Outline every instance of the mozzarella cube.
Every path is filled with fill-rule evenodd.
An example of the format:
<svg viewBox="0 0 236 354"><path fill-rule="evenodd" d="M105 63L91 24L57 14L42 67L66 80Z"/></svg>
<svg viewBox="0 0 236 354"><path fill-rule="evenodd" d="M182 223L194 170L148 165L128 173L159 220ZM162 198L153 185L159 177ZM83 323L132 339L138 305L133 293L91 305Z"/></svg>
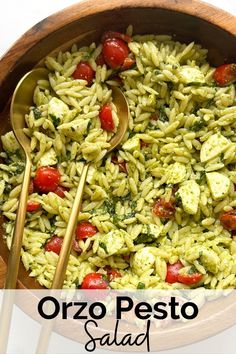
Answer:
<svg viewBox="0 0 236 354"><path fill-rule="evenodd" d="M226 150L229 146L231 144L229 140L219 133L216 133L208 138L203 144L201 148L200 155L200 161L202 162L206 162L214 158L219 155Z"/></svg>
<svg viewBox="0 0 236 354"><path fill-rule="evenodd" d="M197 213L200 196L200 188L198 184L193 180L188 180L190 181L185 182L185 184L180 187L177 193L181 198L183 208L186 213L191 214L193 215Z"/></svg>
<svg viewBox="0 0 236 354"><path fill-rule="evenodd" d="M125 231L121 230L113 230L105 234L101 235L99 239L99 246L98 253L100 257L107 257L117 253L124 245L125 240L124 238L127 234Z"/></svg>
<svg viewBox="0 0 236 354"><path fill-rule="evenodd" d="M205 78L203 73L197 68L186 65L179 67L177 71L177 75L179 79L180 82L187 84L194 83L192 84L199 83L205 83Z"/></svg>
<svg viewBox="0 0 236 354"><path fill-rule="evenodd" d="M223 198L228 194L230 186L230 179L221 173L217 172L213 172L209 173L206 173L206 177L209 188L211 192L212 196L214 200L219 200Z"/></svg>
<svg viewBox="0 0 236 354"><path fill-rule="evenodd" d="M177 162L175 162L175 163L168 166L166 170L167 177L167 181L165 181L169 184L176 184L184 181L186 176L186 168L184 164Z"/></svg>
<svg viewBox="0 0 236 354"><path fill-rule="evenodd" d="M42 155L39 161L39 166L51 166L57 164L57 158L55 150L52 148L51 148Z"/></svg>
<svg viewBox="0 0 236 354"><path fill-rule="evenodd" d="M129 139L123 144L122 148L127 151L131 152L136 150L140 150L140 139L137 137L135 136Z"/></svg>
<svg viewBox="0 0 236 354"><path fill-rule="evenodd" d="M144 247L136 252L134 255L132 262L132 268L134 272L138 275L142 275L145 272L152 269L153 269L154 272L154 269L156 257L153 251L154 248L152 247Z"/></svg>
<svg viewBox="0 0 236 354"><path fill-rule="evenodd" d="M59 119L62 121L63 116L67 114L69 111L69 107L61 100L55 97L54 97L49 101L48 106L48 116L51 117L53 116Z"/></svg>

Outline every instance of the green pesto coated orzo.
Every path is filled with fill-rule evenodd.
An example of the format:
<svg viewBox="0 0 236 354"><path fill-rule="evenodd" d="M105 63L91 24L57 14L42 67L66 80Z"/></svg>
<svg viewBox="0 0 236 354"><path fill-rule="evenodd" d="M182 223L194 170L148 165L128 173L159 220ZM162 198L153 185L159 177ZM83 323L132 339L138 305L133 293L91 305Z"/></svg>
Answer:
<svg viewBox="0 0 236 354"><path fill-rule="evenodd" d="M50 287L84 161L91 161L87 179L81 213L78 217L78 224L64 284L64 288L90 288L89 280L98 281L99 275L103 275L100 285L105 288L124 289L150 288L155 289L176 289L202 286L209 289L236 288L236 240L234 236L236 228L236 194L234 185L236 181L236 114L233 64L223 65L216 69L211 67L207 60L207 50L194 43L182 44L165 35L130 36L133 28L129 27L126 35L115 32L105 32L99 45L93 43L87 47L72 46L71 50L45 59L45 65L49 70L48 80L39 81L34 93L34 105L27 116L25 133L30 137L33 165L21 257L25 267L43 286ZM10 247L24 167L21 150L11 131L1 137L3 148L0 170L0 195L6 242ZM128 101L130 111L129 128L119 149L105 156L111 138L115 133L120 121L112 100L111 85L120 86Z"/></svg>

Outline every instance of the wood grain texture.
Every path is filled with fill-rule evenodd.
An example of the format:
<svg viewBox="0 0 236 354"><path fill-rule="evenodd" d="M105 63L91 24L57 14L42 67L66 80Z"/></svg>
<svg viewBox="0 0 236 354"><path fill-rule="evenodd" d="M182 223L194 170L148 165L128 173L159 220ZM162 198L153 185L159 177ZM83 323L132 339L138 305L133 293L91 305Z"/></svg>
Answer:
<svg viewBox="0 0 236 354"><path fill-rule="evenodd" d="M150 33L173 34L177 40L186 42L195 41L209 49L209 61L214 65L218 65L225 61L236 62L236 20L234 16L212 6L195 0L89 0L88 1L74 5L45 19L36 25L20 38L5 55L0 61L0 90L1 94L0 105L0 134L4 133L10 129L9 120L9 100L20 77L33 67L41 64L43 58L50 53L68 48L74 42L78 42L82 45L94 41L98 42L104 30L113 30L124 31L129 24L133 24L135 33ZM229 298L219 305L217 313L215 313L215 308L212 304L206 305L208 317L199 317L197 321L193 321L188 328L179 325L171 331L167 331L156 337L159 344L157 348L164 349L190 343L216 333L235 323L236 313L236 301ZM2 237L3 231L0 227L0 278L0 288L3 284L8 254L6 245ZM29 277L27 272L21 263L19 273L18 287L32 289L41 288L35 280ZM78 333L78 329L68 331L68 337L73 338ZM57 326L60 332L60 326L64 326L64 322ZM196 328L195 333L192 328ZM185 336L182 335L184 329Z"/></svg>

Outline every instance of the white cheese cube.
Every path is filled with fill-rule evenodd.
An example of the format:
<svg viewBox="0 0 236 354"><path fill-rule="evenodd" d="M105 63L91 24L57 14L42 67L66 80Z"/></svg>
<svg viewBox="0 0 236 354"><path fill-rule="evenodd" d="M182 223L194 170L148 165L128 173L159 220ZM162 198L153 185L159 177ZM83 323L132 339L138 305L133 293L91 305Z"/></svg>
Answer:
<svg viewBox="0 0 236 354"><path fill-rule="evenodd" d="M184 181L186 176L186 168L184 164L177 162L175 162L175 163L168 166L166 170L167 177L167 181L165 181L169 184L176 184Z"/></svg>
<svg viewBox="0 0 236 354"><path fill-rule="evenodd" d="M51 148L43 154L40 159L38 165L41 166L49 166L57 164L57 158L55 150L52 148Z"/></svg>
<svg viewBox="0 0 236 354"><path fill-rule="evenodd" d="M144 247L136 252L134 255L132 262L132 268L134 272L138 275L142 275L145 272L152 269L153 269L154 272L154 269L156 257L154 252L153 251L154 248L152 247Z"/></svg>
<svg viewBox="0 0 236 354"><path fill-rule="evenodd" d="M21 149L19 144L15 137L14 133L11 131L7 133L6 134L1 136L2 143L3 147L6 152L11 152L11 153L15 152L20 149Z"/></svg>
<svg viewBox="0 0 236 354"><path fill-rule="evenodd" d="M196 214L198 210L198 206L200 197L200 188L198 184L193 180L188 180L190 181L185 182L185 184L180 187L177 193L181 198L183 208L186 213L191 214Z"/></svg>
<svg viewBox="0 0 236 354"><path fill-rule="evenodd" d="M48 106L48 115L49 117L53 116L59 119L62 121L64 115L66 115L69 111L69 107L61 100L55 97L54 97L49 101Z"/></svg>
<svg viewBox="0 0 236 354"><path fill-rule="evenodd" d="M148 225L143 225L141 233L147 235L153 236L154 238L158 238L159 234L160 235L163 228L162 226L159 226L155 224L146 224Z"/></svg>
<svg viewBox="0 0 236 354"><path fill-rule="evenodd" d="M203 73L197 68L186 65L179 67L177 71L177 75L178 77L180 82L187 84L194 83L205 83L205 78Z"/></svg>
<svg viewBox="0 0 236 354"><path fill-rule="evenodd" d="M229 140L219 133L216 133L208 138L203 144L200 153L200 161L202 162L206 162L214 158L219 155L226 150L229 146L231 144Z"/></svg>
<svg viewBox="0 0 236 354"><path fill-rule="evenodd" d="M140 139L137 137L135 136L129 139L123 144L122 148L127 151L131 152L136 150L140 150Z"/></svg>
<svg viewBox="0 0 236 354"><path fill-rule="evenodd" d="M99 256L104 258L117 253L123 246L125 241L124 240L124 236L128 234L125 231L121 230L113 230L105 234L101 235L99 239L99 247L98 252Z"/></svg>
<svg viewBox="0 0 236 354"><path fill-rule="evenodd" d="M207 182L213 198L214 200L218 200L223 198L228 194L230 186L230 179L221 173L217 172L212 172L210 173L206 173L206 176Z"/></svg>

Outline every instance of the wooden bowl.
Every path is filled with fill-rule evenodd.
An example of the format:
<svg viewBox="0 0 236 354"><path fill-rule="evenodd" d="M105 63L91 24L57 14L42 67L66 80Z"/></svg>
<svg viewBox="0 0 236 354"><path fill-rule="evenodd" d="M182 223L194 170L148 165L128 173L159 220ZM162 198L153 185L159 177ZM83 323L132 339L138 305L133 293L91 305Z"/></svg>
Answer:
<svg viewBox="0 0 236 354"><path fill-rule="evenodd" d="M94 41L99 42L102 33L106 30L124 31L130 23L134 26L134 33L157 33L174 35L175 39L184 42L194 41L201 44L209 50L208 58L211 64L216 66L225 62L236 62L236 18L221 10L196 0L109 0L88 0L65 9L45 19L37 24L21 37L0 60L0 90L1 94L0 103L0 135L10 130L9 117L9 102L14 89L19 79L29 70L40 63L46 55L52 52L67 48L74 42L78 42L82 45ZM218 317L219 327L211 326L210 316L209 321L204 333L196 331L196 335L190 339L187 335L179 338L178 345L182 345L217 332L228 327L234 323L234 319L230 317L224 324ZM36 281L28 276L22 264L20 265L18 286L22 288L35 289L40 287ZM0 280L2 287L8 254L8 250L0 234L0 254L1 258L0 275ZM226 313L233 314L232 303L225 307L222 307L218 314ZM169 343L170 337L165 337L162 348L170 347ZM216 322L212 320L212 324Z"/></svg>

